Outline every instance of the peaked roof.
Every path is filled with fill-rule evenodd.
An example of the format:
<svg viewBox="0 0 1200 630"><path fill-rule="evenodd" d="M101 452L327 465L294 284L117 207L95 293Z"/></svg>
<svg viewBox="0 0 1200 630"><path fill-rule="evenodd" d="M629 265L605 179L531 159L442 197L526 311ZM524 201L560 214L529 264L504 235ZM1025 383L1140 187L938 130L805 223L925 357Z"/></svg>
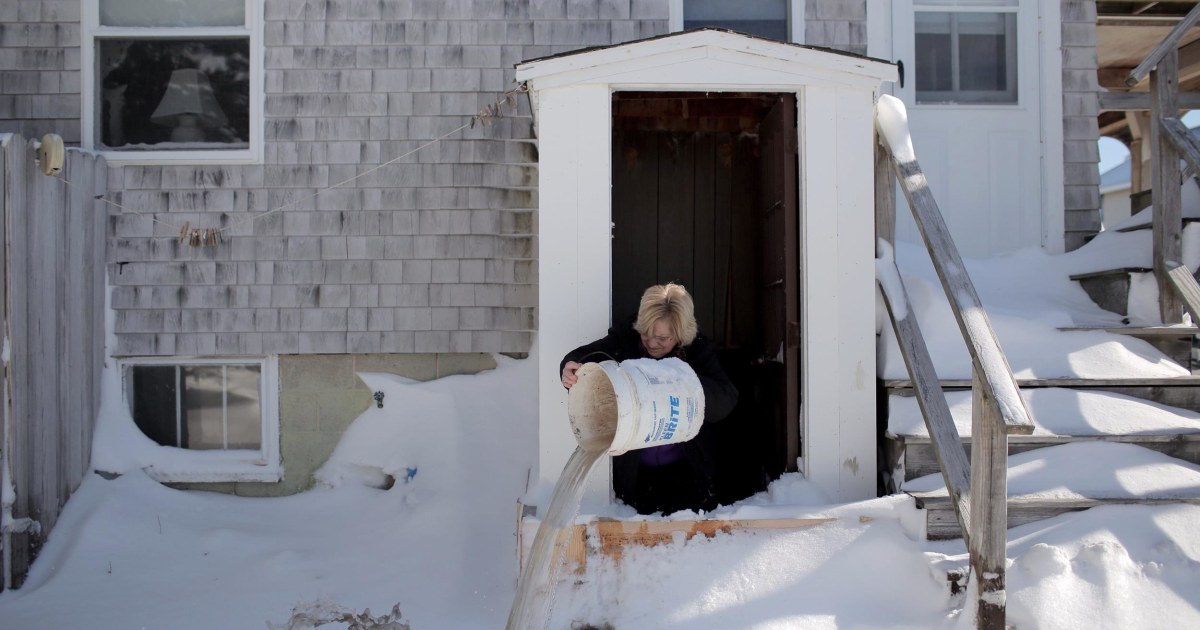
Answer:
<svg viewBox="0 0 1200 630"><path fill-rule="evenodd" d="M833 49L778 41L713 27L696 29L611 45L587 48L529 60L516 64L517 80L524 81L567 72L578 71L616 63L633 62L641 59L698 48L716 49L730 53L754 55L769 61L821 66L829 70L838 71L880 81L897 79L897 65L888 61Z"/></svg>

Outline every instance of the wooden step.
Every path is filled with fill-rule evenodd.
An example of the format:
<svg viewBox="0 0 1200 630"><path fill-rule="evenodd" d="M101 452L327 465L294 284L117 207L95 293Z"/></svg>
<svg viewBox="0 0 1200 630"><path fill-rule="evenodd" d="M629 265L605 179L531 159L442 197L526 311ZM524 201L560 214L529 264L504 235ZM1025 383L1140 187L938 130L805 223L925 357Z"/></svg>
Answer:
<svg viewBox="0 0 1200 630"><path fill-rule="evenodd" d="M1061 327L1057 330L1065 332L1103 332L1133 337L1148 343L1180 365L1196 373L1200 370L1200 362L1195 359L1193 346L1196 335L1200 333L1200 327L1182 326L1083 326Z"/></svg>
<svg viewBox="0 0 1200 630"><path fill-rule="evenodd" d="M1035 522L1070 512L1080 511L1103 505L1155 505L1185 503L1200 505L1200 498L1168 498L1070 499L1033 499L1011 498L1008 503L1008 528ZM926 510L927 524L927 540L945 540L961 538L961 533L955 514L947 496L942 492L909 493L916 501L917 508Z"/></svg>
<svg viewBox="0 0 1200 630"><path fill-rule="evenodd" d="M1046 435L1008 435L1008 454L1012 455L1041 448L1076 442L1101 441L1135 444L1200 466L1200 433L1185 434L1149 435L1100 435L1078 436ZM940 467L928 436L892 436L886 449L891 462L899 462L899 453L903 454L905 481L940 472ZM963 446L970 460L970 437L962 439Z"/></svg>
<svg viewBox="0 0 1200 630"><path fill-rule="evenodd" d="M1100 307L1111 312L1123 315L1128 315L1128 299L1132 273L1143 273L1152 272L1151 268L1137 267L1128 267L1073 275L1068 277L1072 280L1078 282L1091 299Z"/></svg>
<svg viewBox="0 0 1200 630"><path fill-rule="evenodd" d="M1141 222L1120 228L1116 232L1129 232L1152 229L1152 221L1148 217L1145 222ZM1181 218L1182 224L1185 228L1189 224L1200 221L1200 217L1185 216ZM1134 211L1136 214L1137 210Z"/></svg>
<svg viewBox="0 0 1200 630"><path fill-rule="evenodd" d="M1174 407L1200 412L1200 376L1182 376L1165 378L1112 378L1106 379L1064 378L1017 379L1018 386L1023 389L1032 388L1059 387L1078 389L1090 389L1113 392ZM891 394L911 395L912 385L911 380L884 380L884 386ZM940 381L943 390L962 390L971 388L971 379L944 379Z"/></svg>

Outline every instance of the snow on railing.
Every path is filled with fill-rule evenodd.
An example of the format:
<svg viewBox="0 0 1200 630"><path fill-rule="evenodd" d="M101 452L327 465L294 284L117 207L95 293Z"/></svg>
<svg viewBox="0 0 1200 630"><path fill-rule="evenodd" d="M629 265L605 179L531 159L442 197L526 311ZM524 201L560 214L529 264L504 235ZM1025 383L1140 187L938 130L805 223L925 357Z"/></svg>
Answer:
<svg viewBox="0 0 1200 630"><path fill-rule="evenodd" d="M976 624L982 628L1005 628L1005 573L1007 521L1007 434L1031 434L1034 425L1000 345L915 156L903 103L893 96L881 95L876 104L876 126L883 155L875 164L891 167L878 168L876 190L891 196L893 172L900 183L970 353L973 365L973 411L970 471L921 333L913 317L906 317L898 306L907 303L902 284L886 275L881 287L943 474L969 553L973 577L972 586L977 597ZM879 234L894 235L894 204L885 199L876 214ZM890 250L890 243L880 247L880 255Z"/></svg>

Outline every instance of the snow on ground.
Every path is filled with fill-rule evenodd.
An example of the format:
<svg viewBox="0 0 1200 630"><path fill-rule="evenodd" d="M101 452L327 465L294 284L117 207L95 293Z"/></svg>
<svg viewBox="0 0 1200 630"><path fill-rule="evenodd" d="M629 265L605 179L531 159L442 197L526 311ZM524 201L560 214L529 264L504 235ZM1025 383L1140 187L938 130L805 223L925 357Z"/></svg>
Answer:
<svg viewBox="0 0 1200 630"><path fill-rule="evenodd" d="M320 604L379 615L396 605L415 628L492 629L504 626L516 579L516 510L536 456L536 371L530 362L499 358L497 370L419 384L382 373L360 376L387 396L385 409L370 408L351 426L311 491L285 498L248 498L165 488L144 474L146 447L98 432L93 460L122 475L111 480L90 474L67 506L22 589L0 594L0 627L7 629L260 629L287 621L293 608ZM765 492L715 513L729 519L802 518L827 519L807 528L735 533L628 550L618 562L593 552L584 573L565 577L556 592L549 627L721 629L846 628L970 628L970 601L950 592L946 574L968 566L962 541L925 542L921 516L906 495L835 506L798 475L786 475ZM1009 533L1008 618L1018 628L1122 628L1200 627L1200 506L1194 505L1100 507L1021 527ZM1146 344L1108 333L1057 333L1058 327L1121 322L1098 308L1066 276L1124 260L1136 265L1143 234L1105 234L1081 251L1056 257L1030 250L991 260L965 260L1015 370L1022 376L1175 376L1187 373ZM1128 497L1153 490L1197 497L1200 470L1136 446L1088 442L1013 456L1012 490L1036 496L1093 493ZM1026 394L1043 433L1060 434L1113 431L1152 433L1197 429L1198 415L1113 395L1041 390ZM909 313L919 317L943 377L966 377L965 354L927 261L916 248L900 245L895 253L910 295ZM881 372L888 378L905 378L893 348L882 350ZM953 393L950 401L961 426L970 403ZM909 409L892 426L920 426ZM104 425L118 413L109 400ZM940 478L922 481L936 489Z"/></svg>

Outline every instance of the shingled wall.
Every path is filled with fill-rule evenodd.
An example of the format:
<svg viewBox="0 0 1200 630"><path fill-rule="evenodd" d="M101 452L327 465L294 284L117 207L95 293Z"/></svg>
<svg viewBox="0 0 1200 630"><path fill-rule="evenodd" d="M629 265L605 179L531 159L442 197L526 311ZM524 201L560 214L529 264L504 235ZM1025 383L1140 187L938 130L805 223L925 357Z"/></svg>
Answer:
<svg viewBox="0 0 1200 630"><path fill-rule="evenodd" d="M122 206L156 214L159 223L129 212L113 215L109 257L119 355L241 355L312 353L367 353L526 352L536 326L536 145L526 97L507 118L460 133L347 185L309 197L457 128L512 86L513 65L523 59L665 33L668 8L664 0L536 1L268 0L265 5L265 164L241 166L125 166L111 169L110 184ZM185 220L195 227L231 227L217 248L192 248L174 239Z"/></svg>
<svg viewBox="0 0 1200 630"><path fill-rule="evenodd" d="M314 194L403 154L459 126L512 86L513 65L525 59L665 34L668 27L668 0L266 0L264 7L265 158L263 164L215 166L113 166L110 170L111 199L129 209L111 211L108 262L119 356L494 352L526 353L536 329L536 142L525 96L507 119L460 133L342 187ZM16 0L0 6L0 129L35 137L54 131L71 144L80 143L80 3L76 0ZM809 0L804 11L807 42L861 53L865 48L865 1ZM176 242L184 221L192 227L226 228L218 248L195 248Z"/></svg>

